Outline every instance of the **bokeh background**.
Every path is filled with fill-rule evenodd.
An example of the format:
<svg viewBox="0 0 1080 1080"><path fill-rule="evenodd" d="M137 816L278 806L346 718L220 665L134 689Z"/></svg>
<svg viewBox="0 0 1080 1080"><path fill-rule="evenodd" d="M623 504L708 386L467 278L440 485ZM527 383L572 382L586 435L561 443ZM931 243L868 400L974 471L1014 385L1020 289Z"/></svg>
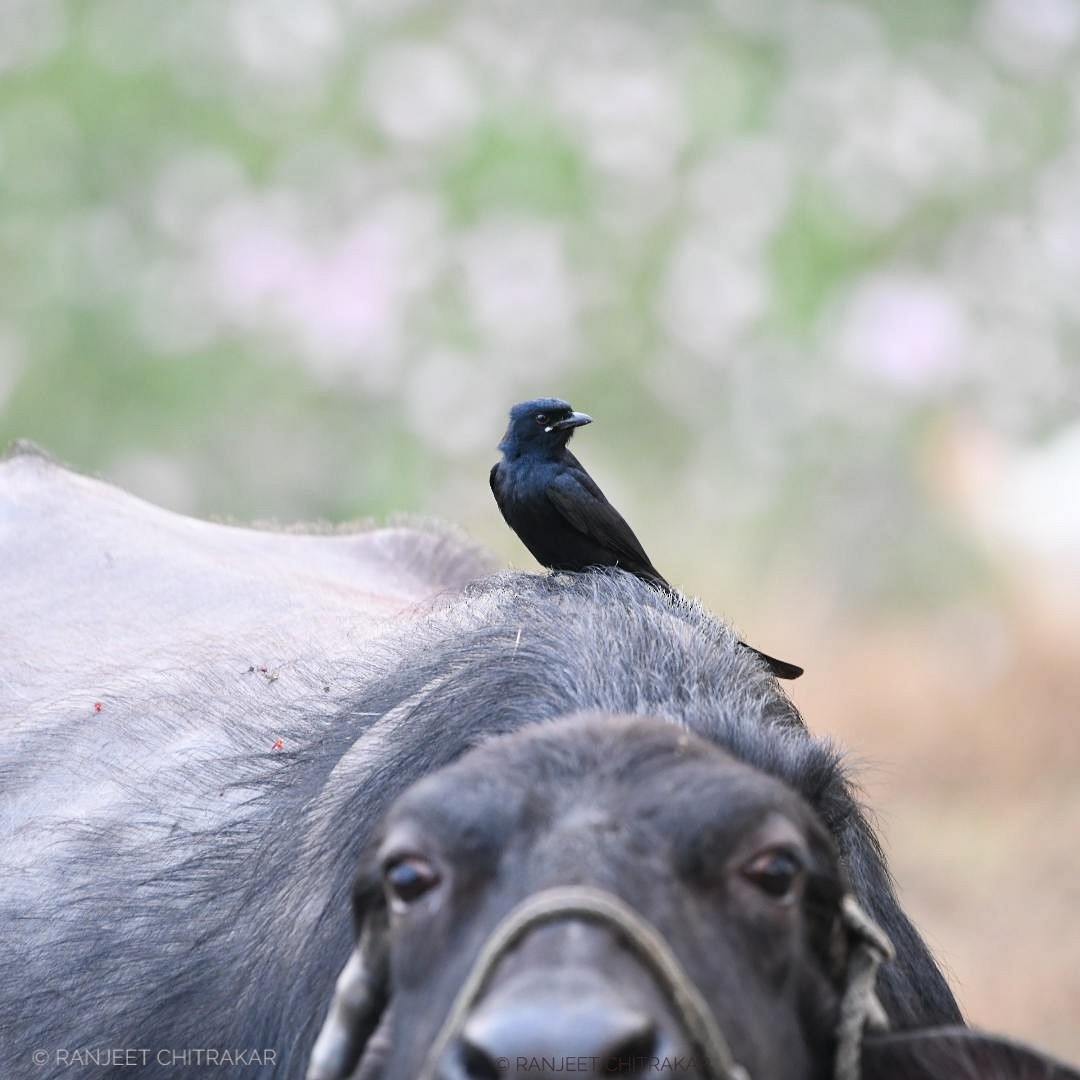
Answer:
<svg viewBox="0 0 1080 1080"><path fill-rule="evenodd" d="M1076 0L721 0L572 2L376 0L0 0L0 439L28 436L71 463L181 512L243 520L342 522L412 511L453 519L519 567L533 564L496 515L485 477L512 401L554 392L597 417L573 444L669 578L733 620L754 643L808 667L791 691L813 728L848 745L884 832L904 901L938 952L971 1019L1080 1060L1080 149L1080 2Z"/></svg>

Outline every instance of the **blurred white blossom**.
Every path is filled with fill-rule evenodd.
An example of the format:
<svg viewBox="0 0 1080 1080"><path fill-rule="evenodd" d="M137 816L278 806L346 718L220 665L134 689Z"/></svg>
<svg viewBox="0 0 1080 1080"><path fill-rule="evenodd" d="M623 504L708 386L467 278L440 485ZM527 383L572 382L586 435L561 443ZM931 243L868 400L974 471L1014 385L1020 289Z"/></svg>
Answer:
<svg viewBox="0 0 1080 1080"><path fill-rule="evenodd" d="M434 4L436 0L341 0L346 10L364 19L390 20L407 16L415 11L430 7Z"/></svg>
<svg viewBox="0 0 1080 1080"><path fill-rule="evenodd" d="M441 453L456 456L493 450L492 429L506 409L508 388L504 379L499 377L498 369L477 361L474 355L447 349L436 349L420 360L410 373L404 392L406 417L416 436Z"/></svg>
<svg viewBox="0 0 1080 1080"><path fill-rule="evenodd" d="M895 389L932 395L936 390L953 385L966 370L970 336L968 316L942 282L915 275L890 273L865 280L854 289L841 314L836 338L840 358L850 369L873 377Z"/></svg>
<svg viewBox="0 0 1080 1080"><path fill-rule="evenodd" d="M67 28L67 16L65 8L58 0L5 0L0 5L0 74L31 68L50 59L63 45Z"/></svg>
<svg viewBox="0 0 1080 1080"><path fill-rule="evenodd" d="M577 314L574 284L571 278L564 241L559 228L534 220L492 219L481 223L460 237L457 245L468 305L476 324L495 353L503 353L505 363L517 361L557 372L574 356L578 341Z"/></svg>
<svg viewBox="0 0 1080 1080"><path fill-rule="evenodd" d="M437 269L441 218L437 204L422 196L399 195L386 198L330 236L315 239L303 223L303 215L295 199L280 197L277 201L249 199L219 209L206 232L206 256L225 315L245 327L262 332L275 325L290 336L314 369L324 375L355 377L372 388L384 390L395 381L394 366L401 347L407 303L427 286Z"/></svg>
<svg viewBox="0 0 1080 1080"><path fill-rule="evenodd" d="M969 457L964 478L969 508L991 542L1017 546L1027 557L1038 557L1064 562L1070 567L1069 579L1059 581L1062 586L1068 585L1074 598L1080 591L1080 500L1068 496L1076 490L1080 469L1080 423L1074 423L1043 445L1017 446L998 440L985 440L981 455Z"/></svg>
<svg viewBox="0 0 1080 1080"><path fill-rule="evenodd" d="M477 71L496 81L502 95L534 94L540 79L546 76L552 50L557 48L561 35L558 15L545 5L530 5L526 7L509 5L465 9L449 31L450 37L461 50L464 60Z"/></svg>
<svg viewBox="0 0 1080 1080"><path fill-rule="evenodd" d="M777 140L760 138L734 140L694 170L687 179L686 187L688 203L695 215L732 252L757 249L776 231L789 208L793 189L792 163L783 145Z"/></svg>
<svg viewBox="0 0 1080 1080"><path fill-rule="evenodd" d="M763 268L753 262L734 257L721 238L694 234L683 239L675 248L668 262L659 296L659 314L667 333L687 349L713 363L724 364L727 352L737 340L764 312L768 299L768 281Z"/></svg>
<svg viewBox="0 0 1080 1080"><path fill-rule="evenodd" d="M988 51L1009 69L1021 75L1033 76L1048 75L1055 71L1075 49L1080 30L1080 4L1075 0L983 0L975 21L978 34Z"/></svg>
<svg viewBox="0 0 1080 1080"><path fill-rule="evenodd" d="M301 5L287 0L233 0L227 7L227 24L233 49L243 64L251 71L274 78L306 82L323 77L328 67L342 50L343 26L335 6L327 0L305 0Z"/></svg>
<svg viewBox="0 0 1080 1080"><path fill-rule="evenodd" d="M825 6L819 0L714 0L713 6L719 15L731 25L745 31L774 35L793 23L800 21L799 16L810 6L819 9Z"/></svg>
<svg viewBox="0 0 1080 1080"><path fill-rule="evenodd" d="M359 99L361 108L369 112L380 130L391 139L408 144L430 144L462 136L476 120L479 108L478 96L468 73L458 56L448 48L434 43L413 43L393 46L378 55L363 81Z"/></svg>
<svg viewBox="0 0 1080 1080"><path fill-rule="evenodd" d="M584 151L598 169L626 178L650 181L669 176L675 166L686 137L683 114L676 99L674 90L659 70L613 68L608 70L566 71L557 87L557 98L561 110L571 125L579 129Z"/></svg>
<svg viewBox="0 0 1080 1080"><path fill-rule="evenodd" d="M1061 314L1076 324L1080 322L1077 298L1080 294L1080 146L1072 153L1050 164L1038 179L1036 186L1036 214L1033 239L1045 261L1045 274L1036 286L1055 301Z"/></svg>
<svg viewBox="0 0 1080 1080"><path fill-rule="evenodd" d="M908 68L889 69L889 61L857 51L829 71L814 67L791 83L782 108L785 126L795 144L801 146L808 166L818 172L834 190L843 209L867 224L881 228L892 226L932 191L954 191L980 170L986 154L981 124L963 105L941 92L922 72Z"/></svg>

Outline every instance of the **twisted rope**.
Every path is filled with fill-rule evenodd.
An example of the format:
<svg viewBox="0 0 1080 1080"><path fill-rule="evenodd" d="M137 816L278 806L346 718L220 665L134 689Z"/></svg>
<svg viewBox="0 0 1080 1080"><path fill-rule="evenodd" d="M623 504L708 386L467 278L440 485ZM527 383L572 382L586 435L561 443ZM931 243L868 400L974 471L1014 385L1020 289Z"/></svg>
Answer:
<svg viewBox="0 0 1080 1080"><path fill-rule="evenodd" d="M860 1080L862 1036L865 1027L883 1031L888 1025L887 1018L874 990L877 972L881 962L894 958L894 950L887 936L870 918L851 894L846 894L841 901L841 917L847 929L856 938L848 964L846 984L840 1007L840 1015L837 1027L837 1047L834 1068L834 1080Z"/></svg>
<svg viewBox="0 0 1080 1080"><path fill-rule="evenodd" d="M505 953L534 927L566 917L588 919L614 927L652 972L675 1006L677 1016L691 1042L695 1059L701 1060L703 1080L749 1080L748 1074L735 1062L729 1047L706 1002L682 968L668 944L652 926L625 903L609 893L585 886L565 886L547 889L524 900L500 922L485 943L451 1007L445 1021L429 1052L420 1080L433 1080L441 1057L461 1031L493 971Z"/></svg>

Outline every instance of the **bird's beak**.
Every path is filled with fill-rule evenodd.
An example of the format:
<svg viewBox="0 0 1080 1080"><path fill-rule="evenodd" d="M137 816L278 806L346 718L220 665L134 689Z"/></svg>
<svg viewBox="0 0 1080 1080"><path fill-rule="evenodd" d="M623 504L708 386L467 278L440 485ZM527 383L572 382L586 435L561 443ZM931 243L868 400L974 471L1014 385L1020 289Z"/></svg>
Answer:
<svg viewBox="0 0 1080 1080"><path fill-rule="evenodd" d="M545 430L549 432L559 430L571 429L591 423L593 418L587 414L575 412L570 416L547 427Z"/></svg>

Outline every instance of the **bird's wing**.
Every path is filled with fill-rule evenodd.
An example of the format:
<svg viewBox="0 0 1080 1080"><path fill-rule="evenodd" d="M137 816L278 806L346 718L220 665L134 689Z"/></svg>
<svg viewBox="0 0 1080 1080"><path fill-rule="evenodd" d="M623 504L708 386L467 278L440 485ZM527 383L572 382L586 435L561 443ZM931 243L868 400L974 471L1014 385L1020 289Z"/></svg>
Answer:
<svg viewBox="0 0 1080 1080"><path fill-rule="evenodd" d="M569 469L560 472L546 488L547 497L558 512L572 527L615 555L625 568L634 572L642 571L644 576L654 577L663 583L663 577L656 571L633 531L616 509L610 504L597 484L583 469Z"/></svg>

